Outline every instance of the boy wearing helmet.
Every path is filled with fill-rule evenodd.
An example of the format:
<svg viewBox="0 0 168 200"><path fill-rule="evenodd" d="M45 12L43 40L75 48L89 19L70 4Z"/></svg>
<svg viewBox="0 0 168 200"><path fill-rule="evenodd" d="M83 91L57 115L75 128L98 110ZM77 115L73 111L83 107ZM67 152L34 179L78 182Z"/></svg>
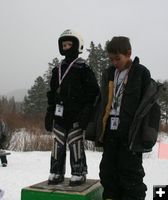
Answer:
<svg viewBox="0 0 168 200"><path fill-rule="evenodd" d="M70 185L73 186L80 185L86 181L87 167L85 154L84 149L84 137L83 133L87 126L94 102L99 92L99 88L94 74L90 68L83 59L77 56L83 51L83 41L80 35L75 32L71 30L67 30L63 32L58 40L60 54L66 57L60 64L53 69L50 84L50 91L47 92L48 102L48 106L46 115L45 120L45 126L47 131L53 131L55 135L53 148L51 156L51 160L50 175L48 180L48 184L58 184L64 181L65 168L66 152L66 144L67 142L70 150L70 158L71 172L72 176L70 180Z"/></svg>

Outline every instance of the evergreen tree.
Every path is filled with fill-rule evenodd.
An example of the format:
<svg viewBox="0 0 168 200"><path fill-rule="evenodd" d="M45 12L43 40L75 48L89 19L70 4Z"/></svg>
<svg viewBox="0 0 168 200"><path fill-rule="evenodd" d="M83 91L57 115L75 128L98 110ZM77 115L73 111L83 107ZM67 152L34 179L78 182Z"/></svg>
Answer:
<svg viewBox="0 0 168 200"><path fill-rule="evenodd" d="M9 109L11 113L15 113L16 111L16 105L14 97L10 98L8 102L9 106Z"/></svg>
<svg viewBox="0 0 168 200"><path fill-rule="evenodd" d="M49 61L48 66L49 66L47 71L46 71L44 75L43 75L46 86L46 89L49 90L49 86L52 74L52 70L54 67L59 65L59 61L58 58L54 58L51 64Z"/></svg>
<svg viewBox="0 0 168 200"><path fill-rule="evenodd" d="M7 97L3 96L1 97L0 98L0 114L4 114L5 115L18 112L16 105L16 103L14 97L11 97L9 100Z"/></svg>
<svg viewBox="0 0 168 200"><path fill-rule="evenodd" d="M98 44L98 46L95 46L94 42L91 42L90 47L91 48L86 50L90 53L89 54L87 61L89 65L92 69L95 74L96 77L99 85L100 85L102 74L103 70L109 66L109 61L108 56L106 50L102 48L101 44Z"/></svg>
<svg viewBox="0 0 168 200"><path fill-rule="evenodd" d="M42 114L46 112L47 101L46 94L46 85L44 80L40 75L35 81L34 85L32 86L30 90L28 90L28 94L26 97L25 95L23 107L25 113L28 114Z"/></svg>
<svg viewBox="0 0 168 200"><path fill-rule="evenodd" d="M97 78L97 72L96 74L97 70L97 64L98 66L97 56L97 50L95 45L93 41L92 41L90 45L90 49L88 49L86 50L90 53L89 54L87 61L89 65L92 69L96 76Z"/></svg>
<svg viewBox="0 0 168 200"><path fill-rule="evenodd" d="M0 113L3 113L8 112L8 102L7 97L2 96L0 99Z"/></svg>

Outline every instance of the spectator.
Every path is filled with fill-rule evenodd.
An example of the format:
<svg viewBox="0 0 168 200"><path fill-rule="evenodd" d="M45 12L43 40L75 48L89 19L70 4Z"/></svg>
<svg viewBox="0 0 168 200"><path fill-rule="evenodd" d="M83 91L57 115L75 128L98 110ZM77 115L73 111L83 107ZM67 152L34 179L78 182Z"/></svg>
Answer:
<svg viewBox="0 0 168 200"><path fill-rule="evenodd" d="M5 140L6 142L7 134L6 129L6 125L1 115L0 117L0 154L5 153L4 149L3 151ZM1 161L2 165L2 167L6 167L7 165L7 159L6 155L2 155L4 156L0 156Z"/></svg>

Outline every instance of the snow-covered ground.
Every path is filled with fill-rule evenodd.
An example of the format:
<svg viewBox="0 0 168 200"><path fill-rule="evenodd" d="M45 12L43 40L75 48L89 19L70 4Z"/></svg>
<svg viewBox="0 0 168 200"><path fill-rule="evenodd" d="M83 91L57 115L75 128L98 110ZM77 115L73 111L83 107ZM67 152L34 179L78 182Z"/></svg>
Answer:
<svg viewBox="0 0 168 200"><path fill-rule="evenodd" d="M35 151L31 152L17 152L11 151L11 155L8 156L8 167L0 167L0 189L3 189L5 192L3 200L21 200L21 189L30 185L43 181L47 179L49 174L50 152L39 152ZM163 185L168 184L168 160L162 160L158 159L158 144L156 144L152 153L148 154L144 154L144 166L146 173L144 180L148 187L147 195L146 200L150 200L153 199L153 185ZM88 178L98 179L99 165L101 158L102 152L96 152L86 151L87 156L88 168ZM66 176L70 178L69 154L67 151L67 169Z"/></svg>

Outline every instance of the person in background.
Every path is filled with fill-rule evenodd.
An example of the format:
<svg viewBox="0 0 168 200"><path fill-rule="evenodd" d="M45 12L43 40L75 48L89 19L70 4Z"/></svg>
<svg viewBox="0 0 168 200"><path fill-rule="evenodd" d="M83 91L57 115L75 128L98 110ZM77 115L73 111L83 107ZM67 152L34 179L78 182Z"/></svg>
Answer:
<svg viewBox="0 0 168 200"><path fill-rule="evenodd" d="M149 70L144 66L140 64L138 56L132 61L131 56L132 50L129 38L122 36L114 37L107 45L107 51L112 64L104 73L102 80L102 88L101 92L102 98L102 102L104 102L104 107L102 107L101 120L102 125L101 134L99 134L99 142L103 142L103 153L100 165L100 181L103 187L103 200L144 200L146 195L147 188L143 181L143 177L145 176L144 170L142 164L142 149L138 152L128 149L129 133L129 129L132 123L136 111L146 90L150 83L151 78ZM140 139L136 138L136 145L140 144Z"/></svg>
<svg viewBox="0 0 168 200"><path fill-rule="evenodd" d="M6 140L7 134L6 129L6 125L1 115L0 118L0 154L6 153L5 152L3 149L4 143ZM1 161L2 165L2 167L6 167L7 165L7 159L6 155L2 155L4 156L0 156Z"/></svg>
<svg viewBox="0 0 168 200"><path fill-rule="evenodd" d="M50 89L47 93L48 101L48 106L46 115L45 120L45 127L47 131L52 131L55 135L53 148L51 158L50 175L48 179L48 184L58 184L64 181L65 170L66 152L66 144L68 143L70 154L71 176L69 185L73 186L80 185L86 181L87 167L86 158L84 148L84 132L88 123L90 116L92 112L94 102L99 93L99 88L97 81L93 72L84 59L78 57L83 51L83 39L79 34L72 30L67 29L60 36L58 40L59 50L61 55L65 56L61 63L52 70L52 75L50 83Z"/></svg>
<svg viewBox="0 0 168 200"><path fill-rule="evenodd" d="M0 189L0 198L1 200L4 195L4 190Z"/></svg>

